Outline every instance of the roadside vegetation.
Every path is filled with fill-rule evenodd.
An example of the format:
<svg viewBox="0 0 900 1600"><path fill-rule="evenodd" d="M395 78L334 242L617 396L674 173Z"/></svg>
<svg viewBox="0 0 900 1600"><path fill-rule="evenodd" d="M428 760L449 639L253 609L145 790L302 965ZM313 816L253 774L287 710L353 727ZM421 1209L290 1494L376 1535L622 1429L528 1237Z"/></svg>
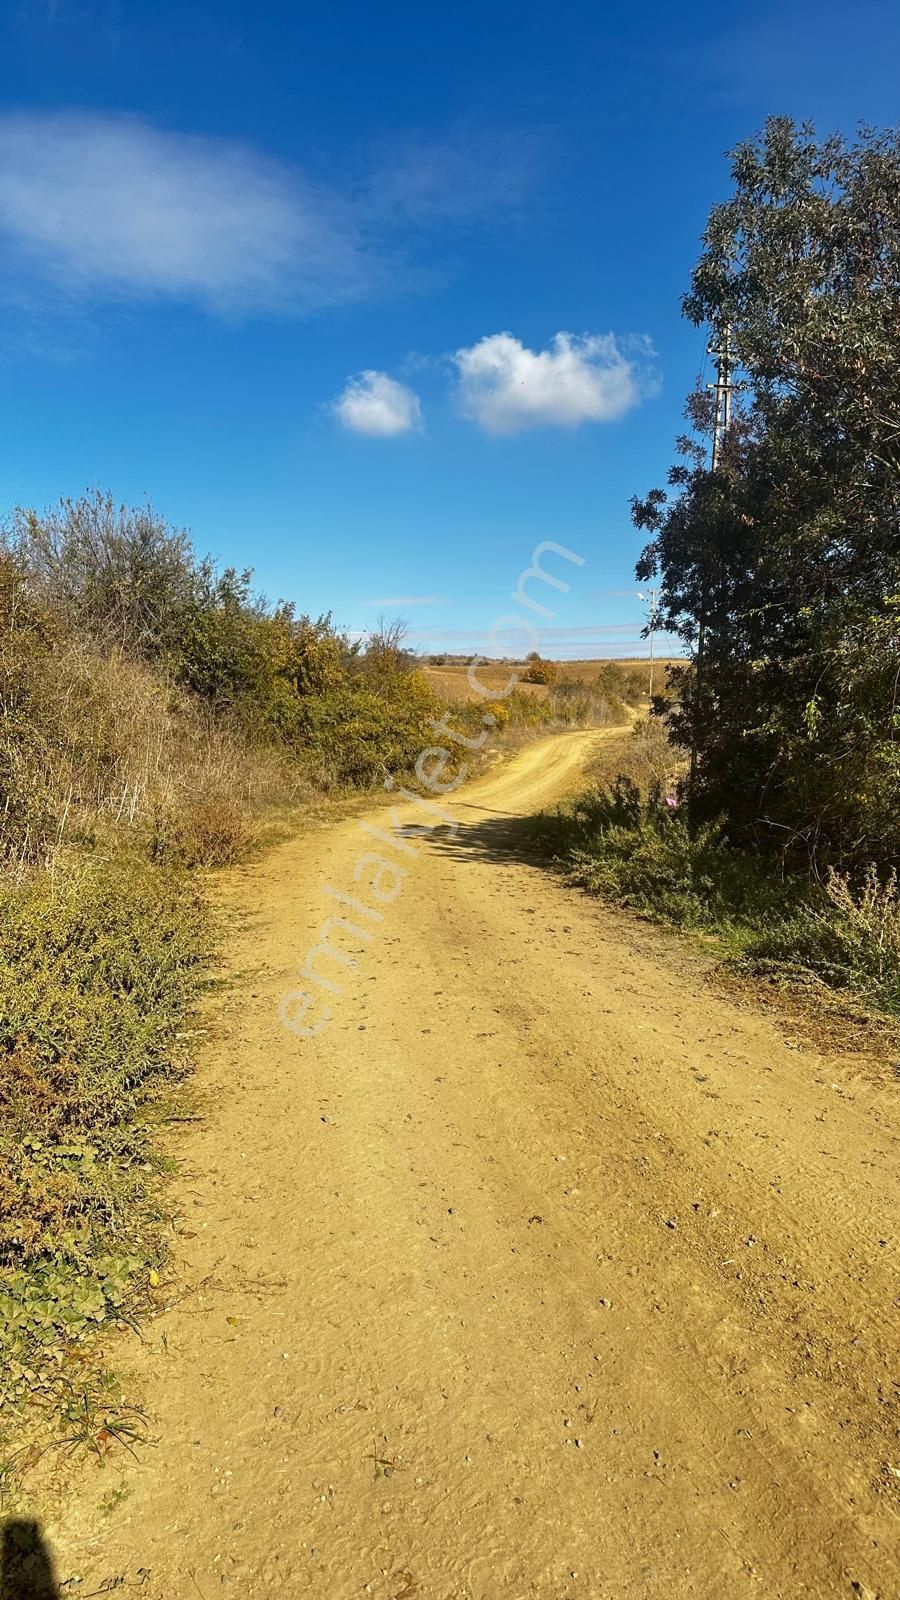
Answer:
<svg viewBox="0 0 900 1600"><path fill-rule="evenodd" d="M672 770L672 751L659 724L637 723L624 749L620 744L605 755L605 775L561 812L536 824L539 841L565 868L569 881L652 920L711 936L725 961L745 972L799 983L819 982L857 998L873 1009L900 1014L900 887L894 867L881 874L873 864L855 876L829 867L822 882L805 872L786 873L759 852L730 844L725 818L693 823L677 798L681 783L659 775Z"/></svg>
<svg viewBox="0 0 900 1600"><path fill-rule="evenodd" d="M646 669L609 662L580 677L536 655L521 665L521 688L504 695L509 669L496 664L497 700L445 699L435 686L442 674L459 684L459 663L434 659L435 680L405 648L402 626L386 622L362 645L319 618L255 595L251 573L218 569L149 507L123 508L95 493L46 513L16 512L0 545L0 1477L27 1404L47 1421L46 1437L104 1448L134 1438L141 1422L116 1395L95 1335L140 1318L163 1274L170 1229L160 1128L184 1113L198 1006L211 974L216 938L198 869L230 865L328 795L380 790L387 776L410 780L442 717L476 740L490 711L494 735L512 742L552 728L628 723L645 708ZM636 573L659 591L654 626L680 638L685 659L669 667L665 695L599 758L592 788L541 828L546 847L578 884L636 912L713 938L732 963L860 997L872 1008L900 1014L900 228L900 142L868 131L853 145L777 119L734 155L734 197L713 210L684 311L739 362L732 423L711 468L714 402L699 384L667 486L633 502L633 521L649 538Z"/></svg>
<svg viewBox="0 0 900 1600"><path fill-rule="evenodd" d="M103 1333L140 1319L161 1282L171 1230L160 1129L186 1113L197 1010L214 966L215 932L198 869L227 866L334 795L380 788L388 775L414 782L415 760L437 737L434 726L448 709L404 645L402 624L384 622L363 645L342 636L326 615L313 618L255 595L250 572L219 571L149 507L126 508L97 492L43 514L17 511L0 543L0 1362L0 1473L52 1442L82 1443L101 1451L137 1437L141 1419L121 1400L102 1357ZM625 701L641 697L625 673L595 685L566 682L539 698L525 692L450 707L453 727L480 736L489 709L495 736L513 740L554 728L629 719Z"/></svg>
<svg viewBox="0 0 900 1600"><path fill-rule="evenodd" d="M125 1405L91 1346L89 1334L134 1320L146 1305L164 1263L168 1230L161 1180L164 1164L154 1134L177 1110L190 1055L185 1028L198 998L210 949L210 928L199 897L180 876L139 862L65 857L56 868L0 890L0 1050L4 1059L0 1097L0 1353L3 1375L0 1393L9 1467L16 1422L25 1408L59 1438L101 1450L136 1436L141 1420Z"/></svg>
<svg viewBox="0 0 900 1600"><path fill-rule="evenodd" d="M866 131L852 144L773 118L760 136L733 153L734 197L713 209L684 311L695 324L711 326L718 351L729 339L739 378L732 419L713 470L710 447L716 426L715 400L699 383L686 408L690 427L666 487L633 502L633 521L650 536L636 576L660 587L655 625L681 638L687 660L669 668L666 698L655 703L657 733L639 733L657 745L655 771L632 748L626 773L609 773L544 831L550 845L579 884L648 916L717 935L729 955L747 966L857 993L873 1008L900 1013L900 412L896 375L900 356L900 139Z"/></svg>

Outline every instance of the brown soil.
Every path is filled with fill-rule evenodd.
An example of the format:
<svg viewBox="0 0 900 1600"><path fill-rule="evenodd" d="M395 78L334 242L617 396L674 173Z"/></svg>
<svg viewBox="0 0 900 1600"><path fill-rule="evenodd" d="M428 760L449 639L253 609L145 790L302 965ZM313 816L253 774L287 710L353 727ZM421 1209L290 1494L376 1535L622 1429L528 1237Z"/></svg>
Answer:
<svg viewBox="0 0 900 1600"><path fill-rule="evenodd" d="M132 1346L132 1377L153 1420L157 1448L85 1468L74 1500L49 1528L61 1578L79 1577L82 1597L121 1577L151 1600L211 1600L212 1595L443 1600L730 1600L899 1594L897 1409L898 1108L896 1088L860 1060L791 1048L771 1018L716 992L685 947L576 895L521 852L514 818L549 803L574 783L603 732L543 740L452 799L459 828L381 844L361 827L392 828L388 810L326 826L223 878L222 901L235 914L228 958L235 984L216 1004L215 1037L201 1066L209 1117L181 1136L183 1218L173 1305ZM402 892L366 930L353 971L321 957L318 969L342 985L329 1026L312 1039L285 1032L277 1011L325 917L341 911L324 884L373 905L367 849L409 869ZM397 820L407 829L422 816L404 802Z"/></svg>

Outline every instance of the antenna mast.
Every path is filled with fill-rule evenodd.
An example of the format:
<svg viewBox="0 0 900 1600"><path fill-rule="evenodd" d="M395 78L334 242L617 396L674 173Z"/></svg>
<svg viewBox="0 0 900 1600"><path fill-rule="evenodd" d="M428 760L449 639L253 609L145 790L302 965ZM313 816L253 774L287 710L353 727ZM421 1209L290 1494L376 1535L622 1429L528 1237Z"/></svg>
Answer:
<svg viewBox="0 0 900 1600"><path fill-rule="evenodd" d="M715 391L715 416L711 464L713 473L721 466L723 449L731 421L732 373L735 364L731 344L731 323L725 322L721 331L721 348L709 348L708 352L714 359L716 371L716 383L708 386ZM695 666L694 694L699 695L704 676L706 645L706 595L704 591L699 619L698 645ZM695 794L698 759L696 725L692 731L690 758L690 794Z"/></svg>
<svg viewBox="0 0 900 1600"><path fill-rule="evenodd" d="M654 626L660 590L657 586L644 591L638 591L639 598L648 605L649 662L649 698L652 705L654 678Z"/></svg>
<svg viewBox="0 0 900 1600"><path fill-rule="evenodd" d="M734 386L732 380L734 362L731 346L731 333L730 324L726 323L722 331L722 347L718 349L710 348L709 353L714 359L716 368L716 383L708 386L715 390L716 402L712 454L712 470L716 471L721 462L722 451L731 420L731 399Z"/></svg>

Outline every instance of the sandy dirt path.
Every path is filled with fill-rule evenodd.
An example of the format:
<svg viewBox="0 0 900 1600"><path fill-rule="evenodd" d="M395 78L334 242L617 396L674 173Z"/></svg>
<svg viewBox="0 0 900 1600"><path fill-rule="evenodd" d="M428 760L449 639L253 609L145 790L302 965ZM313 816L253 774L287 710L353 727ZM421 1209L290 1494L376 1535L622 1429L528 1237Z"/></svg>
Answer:
<svg viewBox="0 0 900 1600"><path fill-rule="evenodd" d="M452 798L458 829L411 836L422 816L408 805L322 827L223 879L221 897L235 915L228 959L235 983L217 1004L200 1080L209 1097L207 1122L180 1135L182 1213L177 1304L146 1329L132 1375L160 1439L154 1450L86 1469L74 1503L49 1528L61 1576L83 1597L122 1577L149 1600L206 1600L218 1595L441 1600L657 1600L900 1595L898 1376L898 1090L852 1062L791 1048L773 1022L719 995L683 947L584 898L520 855L514 819L550 803L575 782L598 733L543 740ZM369 938L332 936L359 960L352 970L322 952L314 962L344 993L317 989L308 1024L332 1009L330 1024L312 1039L287 1033L277 1012L326 916L344 911L325 884L375 907L371 850L409 872L381 921L356 917Z"/></svg>

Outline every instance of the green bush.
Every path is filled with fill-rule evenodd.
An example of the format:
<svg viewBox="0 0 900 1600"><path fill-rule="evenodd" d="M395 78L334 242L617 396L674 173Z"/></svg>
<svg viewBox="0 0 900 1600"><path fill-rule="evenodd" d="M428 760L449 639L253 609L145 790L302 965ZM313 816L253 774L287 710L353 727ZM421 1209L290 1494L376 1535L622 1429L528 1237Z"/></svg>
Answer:
<svg viewBox="0 0 900 1600"><path fill-rule="evenodd" d="M143 1287L161 1251L153 1130L163 1098L187 1071L182 1033L204 980L209 941L206 918L188 879L135 862L89 862L59 857L54 870L25 883L0 886L0 1353L9 1376L0 1398L19 1401L43 1349L62 1336L71 1344L86 1328L122 1315Z"/></svg>
<svg viewBox="0 0 900 1600"><path fill-rule="evenodd" d="M885 1011L900 1012L900 887L895 869L881 880L874 866L868 867L856 887L846 874L830 873L823 889L793 915L757 932L746 947L749 963L773 962L810 972L835 989L854 990Z"/></svg>
<svg viewBox="0 0 900 1600"><path fill-rule="evenodd" d="M348 680L303 702L302 731L306 748L317 761L321 776L327 783L365 789L383 782L386 777L408 774L423 750L441 741L427 723L440 716L441 706L421 673L397 672L381 682L362 676Z"/></svg>
<svg viewBox="0 0 900 1600"><path fill-rule="evenodd" d="M567 870L570 880L620 906L632 908L653 919L719 936L724 954L750 971L778 967L785 975L810 974L833 989L853 991L871 1005L888 1012L900 1012L900 883L894 870L883 879L872 865L857 880L832 871L822 887L805 874L779 875L766 855L730 845L721 819L690 825L682 807L653 784L646 798L633 778L620 775L610 786L601 785L580 796L566 810L538 825L539 840Z"/></svg>
<svg viewBox="0 0 900 1600"><path fill-rule="evenodd" d="M613 724L627 724L629 716L624 703L620 698L578 678L563 678L552 685L548 698L552 722L564 727L569 726L583 727Z"/></svg>
<svg viewBox="0 0 900 1600"><path fill-rule="evenodd" d="M639 706L647 697L649 676L647 669L634 666L628 666L612 661L601 663L594 680L594 686L596 690L610 700L616 700L633 707Z"/></svg>
<svg viewBox="0 0 900 1600"><path fill-rule="evenodd" d="M756 858L729 848L719 823L710 823L692 832L680 807L661 796L657 787L645 801L635 781L620 776L611 787L595 789L580 797L559 825L573 881L614 901L684 927L706 928L728 924L759 911L762 903L772 897Z"/></svg>

